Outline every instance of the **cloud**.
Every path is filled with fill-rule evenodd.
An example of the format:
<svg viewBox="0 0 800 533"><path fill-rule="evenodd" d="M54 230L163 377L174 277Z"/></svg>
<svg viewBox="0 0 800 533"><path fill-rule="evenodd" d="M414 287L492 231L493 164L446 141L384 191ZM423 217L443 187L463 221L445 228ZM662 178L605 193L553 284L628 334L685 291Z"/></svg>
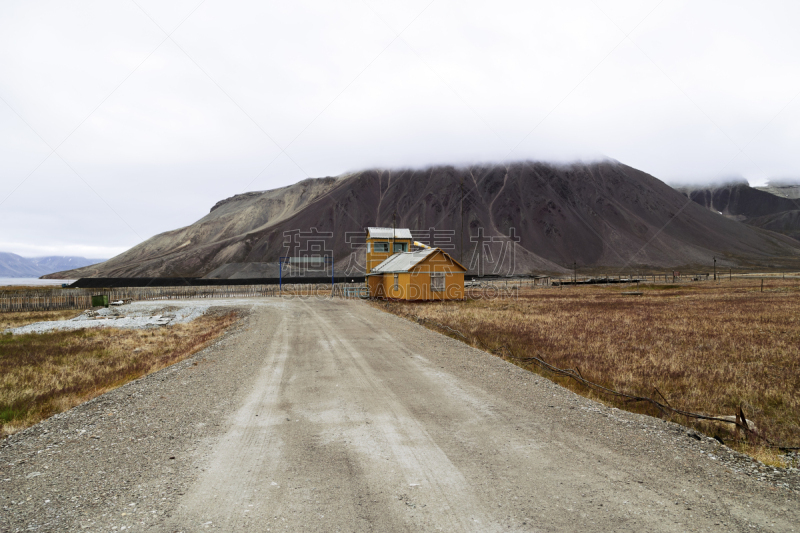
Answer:
<svg viewBox="0 0 800 533"><path fill-rule="evenodd" d="M773 178L769 180L767 184L770 186L779 187L796 186L800 186L800 176L795 178L781 177Z"/></svg>
<svg viewBox="0 0 800 533"><path fill-rule="evenodd" d="M43 245L68 251L87 246L120 251L152 235L192 223L220 199L249 190L264 190L315 177L372 167L400 167L532 159L556 161L610 157L671 182L703 182L737 174L758 185L775 176L800 176L795 148L800 142L800 37L793 26L800 8L792 2L591 2L567 3L418 1L288 2L147 2L132 3L82 2L5 2L0 7L0 197L0 222L10 252Z"/></svg>
<svg viewBox="0 0 800 533"><path fill-rule="evenodd" d="M109 247L85 245L65 245L61 242L38 244L31 244L22 242L4 241L0 241L0 250L11 250L18 255L29 258L52 256L75 256L96 259L106 259L123 252L126 248L116 247Z"/></svg>
<svg viewBox="0 0 800 533"><path fill-rule="evenodd" d="M716 178L697 179L687 178L677 179L669 181L669 185L682 188L707 187L721 187L731 185L750 185L749 181L741 176L731 175L729 176L720 176Z"/></svg>

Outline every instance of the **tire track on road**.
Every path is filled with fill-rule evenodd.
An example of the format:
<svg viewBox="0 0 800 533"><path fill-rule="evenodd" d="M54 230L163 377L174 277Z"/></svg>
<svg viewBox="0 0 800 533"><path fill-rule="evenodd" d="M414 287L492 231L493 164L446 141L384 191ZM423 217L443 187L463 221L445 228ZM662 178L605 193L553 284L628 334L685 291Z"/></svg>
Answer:
<svg viewBox="0 0 800 533"><path fill-rule="evenodd" d="M307 304L308 309L324 332L333 353L351 364L345 366L351 379L360 381L368 397L363 399L369 402L368 410L376 428L380 431L389 447L397 465L402 468L405 475L406 487L396 489L410 491L411 485L419 485L421 491L427 492L437 509L427 517L435 528L452 531L496 531L496 521L484 513L476 495L472 493L464 477L391 389L381 383L381 379L374 372L363 353L348 338L344 325L350 322L360 325L356 320L341 320L336 328L324 317ZM401 355L392 350L394 343L387 343L387 349L372 355L384 358Z"/></svg>
<svg viewBox="0 0 800 533"><path fill-rule="evenodd" d="M258 351L265 355L265 362L247 399L233 417L231 427L215 447L215 455L207 469L184 499L177 513L183 527L194 521L194 528L212 521L214 526L233 531L242 526L242 512L252 500L256 490L266 490L265 481L258 478L260 472L273 470L280 456L281 443L275 430L280 416L277 402L289 349L288 315L282 313L278 324L269 325L268 317L274 313L259 315L257 324L252 327L275 330L272 340L265 351L254 334L243 350Z"/></svg>

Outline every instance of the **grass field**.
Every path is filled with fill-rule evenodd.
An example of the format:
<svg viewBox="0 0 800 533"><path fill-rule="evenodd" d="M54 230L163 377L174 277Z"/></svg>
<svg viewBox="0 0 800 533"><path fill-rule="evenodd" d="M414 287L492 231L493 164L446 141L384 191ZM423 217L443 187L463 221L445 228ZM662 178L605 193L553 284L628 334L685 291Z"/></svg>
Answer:
<svg viewBox="0 0 800 533"><path fill-rule="evenodd" d="M206 315L190 323L166 328L139 330L100 328L75 331L20 335L0 335L0 437L16 432L56 413L61 412L132 380L175 363L196 352L218 336L236 320L235 312L221 315ZM0 327L17 326L37 321L61 319L76 315L77 311L53 311L37 313L0 313Z"/></svg>
<svg viewBox="0 0 800 533"><path fill-rule="evenodd" d="M75 317L83 312L80 310L57 310L55 311L39 311L0 313L0 333L9 328L13 328L37 322L67 320Z"/></svg>
<svg viewBox="0 0 800 533"><path fill-rule="evenodd" d="M499 353L510 350L518 356L539 356L552 365L570 369L578 368L586 379L623 392L660 399L661 393L673 407L713 415L734 415L739 406L760 434L775 442L800 447L800 280L772 279L761 289L761 280L742 280L665 285L644 284L640 287L590 286L538 289L521 292L517 298L474 300L446 303L399 303L377 304L394 313L411 318L418 316L462 332L469 343ZM761 447L759 440L746 441L725 423L703 423L677 416L672 420L694 427L752 454L775 455ZM654 409L638 403L630 403L605 395L600 397L570 379L547 376L577 392L621 408L658 415ZM457 338L452 332L426 321L428 325ZM621 294L631 290L642 291L641 297Z"/></svg>
<svg viewBox="0 0 800 533"><path fill-rule="evenodd" d="M45 291L55 289L61 289L61 285L0 285L0 294L7 293L21 292L38 291Z"/></svg>

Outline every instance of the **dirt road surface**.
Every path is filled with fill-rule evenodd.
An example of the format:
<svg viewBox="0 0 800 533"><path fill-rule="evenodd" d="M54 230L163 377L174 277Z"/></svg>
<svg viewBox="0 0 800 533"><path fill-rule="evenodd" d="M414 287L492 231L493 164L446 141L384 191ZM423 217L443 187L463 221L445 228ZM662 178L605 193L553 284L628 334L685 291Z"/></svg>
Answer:
<svg viewBox="0 0 800 533"><path fill-rule="evenodd" d="M768 480L756 466L731 469L731 451L708 438L693 437L682 426L612 409L580 397L511 364L357 301L263 299L224 303L248 309L248 316L219 342L182 363L126 385L5 440L0 451L0 531L306 531L792 531L800 528L799 493Z"/></svg>

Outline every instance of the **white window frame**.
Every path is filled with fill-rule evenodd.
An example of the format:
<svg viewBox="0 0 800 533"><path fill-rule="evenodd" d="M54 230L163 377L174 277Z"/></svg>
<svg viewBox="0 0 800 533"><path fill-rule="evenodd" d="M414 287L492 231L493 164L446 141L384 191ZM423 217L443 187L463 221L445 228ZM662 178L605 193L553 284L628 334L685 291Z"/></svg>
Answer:
<svg viewBox="0 0 800 533"><path fill-rule="evenodd" d="M388 253L390 248L389 244L390 243L385 241L381 242L377 242L373 242L373 252L380 253Z"/></svg>
<svg viewBox="0 0 800 533"><path fill-rule="evenodd" d="M446 274L443 272L432 272L430 275L430 282L431 292L445 292L446 286ZM433 280L442 280L437 283Z"/></svg>

